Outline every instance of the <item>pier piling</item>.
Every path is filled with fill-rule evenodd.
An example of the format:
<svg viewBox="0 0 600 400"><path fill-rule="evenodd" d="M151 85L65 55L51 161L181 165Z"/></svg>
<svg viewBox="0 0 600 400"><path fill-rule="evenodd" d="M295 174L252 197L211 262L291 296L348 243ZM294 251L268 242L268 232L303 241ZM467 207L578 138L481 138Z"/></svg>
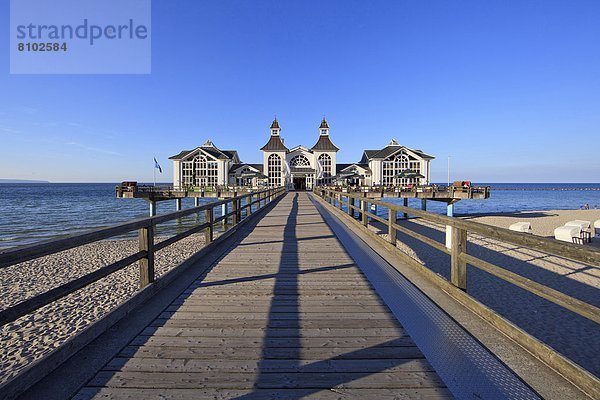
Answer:
<svg viewBox="0 0 600 400"><path fill-rule="evenodd" d="M451 250L452 244L452 226L446 225L446 237L445 241L446 243L446 247ZM447 207L447 216L449 217L453 217L454 209L454 204L448 204Z"/></svg>
<svg viewBox="0 0 600 400"><path fill-rule="evenodd" d="M156 201L152 200L149 200L149 214L151 217L156 216Z"/></svg>

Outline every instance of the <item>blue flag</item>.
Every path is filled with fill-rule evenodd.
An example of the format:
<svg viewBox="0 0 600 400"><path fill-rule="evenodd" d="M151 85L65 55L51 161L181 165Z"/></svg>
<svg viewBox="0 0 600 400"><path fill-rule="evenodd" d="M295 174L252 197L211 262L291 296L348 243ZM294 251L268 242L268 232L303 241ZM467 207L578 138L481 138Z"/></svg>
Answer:
<svg viewBox="0 0 600 400"><path fill-rule="evenodd" d="M154 158L155 166L155 168L159 170L160 173L162 173L162 169L158 162L157 162L156 158Z"/></svg>

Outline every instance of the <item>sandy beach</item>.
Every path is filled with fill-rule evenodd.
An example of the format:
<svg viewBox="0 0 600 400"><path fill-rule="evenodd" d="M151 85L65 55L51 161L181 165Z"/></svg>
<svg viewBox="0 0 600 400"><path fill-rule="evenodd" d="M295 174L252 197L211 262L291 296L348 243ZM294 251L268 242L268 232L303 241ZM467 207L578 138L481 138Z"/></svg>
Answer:
<svg viewBox="0 0 600 400"><path fill-rule="evenodd" d="M138 289L138 270L135 264L34 313L5 326L0 331L3 350L0 356L0 383L15 375L29 363L41 357L133 295ZM468 273L468 293L597 375L600 375L600 332L596 324L474 268L470 267ZM0 300L0 305L3 309L136 252L137 240L127 239L95 243L4 269L0 275L0 288L4 294ZM469 235L468 253L600 307L600 268L590 266L473 235ZM461 217L469 220L506 228L514 221L531 221L534 235L551 236L554 228L574 219L593 220L600 219L600 210L560 210L472 216ZM439 274L449 278L449 256L429 247L414 239L400 233L398 247ZM156 270L158 277L188 258L203 245L203 234L197 234L156 253ZM431 224L418 219L410 219L399 223L444 243L444 227ZM596 238L592 245L600 245L600 238Z"/></svg>
<svg viewBox="0 0 600 400"><path fill-rule="evenodd" d="M505 228L516 222L530 222L532 227L532 233L539 236L554 237L553 233L554 229L565 224L566 222L574 220L583 220L590 221L593 225L593 221L600 220L600 209L591 209L589 210L562 210L540 211L529 211L517 213L508 213L488 214L465 216L459 217L462 219ZM587 245L600 246L600 239L594 241Z"/></svg>
<svg viewBox="0 0 600 400"><path fill-rule="evenodd" d="M587 369L595 375L600 377L600 360L597 356L600 352L600 331L595 323L588 320L469 265L468 272L468 293L533 335ZM600 267L592 266L539 252L469 233L468 253L591 304L600 307ZM552 210L486 215L472 215L459 217L472 221L505 228L514 222L529 221L534 235L553 237L553 230L568 221L576 219L594 221L600 219L600 210ZM449 256L399 232L399 248L448 280L450 275ZM445 227L414 218L399 223L444 244L445 238ZM600 238L596 237L588 246L600 247Z"/></svg>
<svg viewBox="0 0 600 400"><path fill-rule="evenodd" d="M0 355L0 383L4 382L17 374L30 363L40 358L132 296L139 288L138 264L134 264L92 284L54 303L40 309L36 312L0 328L0 340L2 344L2 351ZM84 275L136 252L138 244L136 239L123 239L97 242L42 258L3 269L0 275L0 291L4 294L0 299L0 308L5 309L22 301ZM155 269L157 278L187 259L204 245L204 233L199 233L188 237L155 253ZM157 237L156 242L164 239Z"/></svg>

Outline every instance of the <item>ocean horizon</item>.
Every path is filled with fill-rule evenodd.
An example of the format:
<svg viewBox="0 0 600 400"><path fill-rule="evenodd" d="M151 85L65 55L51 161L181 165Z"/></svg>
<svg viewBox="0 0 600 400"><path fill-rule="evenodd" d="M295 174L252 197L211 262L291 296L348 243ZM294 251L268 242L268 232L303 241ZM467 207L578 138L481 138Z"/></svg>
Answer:
<svg viewBox="0 0 600 400"><path fill-rule="evenodd" d="M0 216L0 249L5 249L109 226L138 218L147 217L149 212L148 203L142 199L120 199L115 197L115 186L119 183L54 183L1 183L0 188L0 204L2 204ZM474 185L492 186L491 198L484 200L461 200L455 206L455 216L522 212L527 211L567 210L580 209L585 203L591 208L600 208L600 183L541 183L474 183ZM172 235L194 221L184 221L161 225L157 231L158 235ZM157 213L162 214L175 211L175 201L158 202ZM427 211L446 214L445 203L427 201ZM418 199L409 199L409 207L420 208L422 202ZM183 209L193 207L193 199L183 199L182 204ZM400 203L400 199L386 198L385 201ZM203 202L216 201L207 197ZM165 185L169 183L157 183L157 185ZM149 185L153 183L139 183Z"/></svg>

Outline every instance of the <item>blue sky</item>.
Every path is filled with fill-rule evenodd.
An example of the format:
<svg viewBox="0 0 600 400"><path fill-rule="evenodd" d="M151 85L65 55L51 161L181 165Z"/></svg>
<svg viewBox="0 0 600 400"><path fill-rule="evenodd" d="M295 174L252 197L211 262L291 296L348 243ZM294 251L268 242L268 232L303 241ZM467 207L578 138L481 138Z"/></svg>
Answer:
<svg viewBox="0 0 600 400"><path fill-rule="evenodd" d="M163 165L162 182L173 179L169 156L201 144L210 137L221 149L237 149L245 162L261 162L260 148L268 139L270 122L277 114L287 146L315 144L320 120L324 114L330 122L332 139L341 149L337 162L358 161L364 148L381 148L392 138L436 156L431 179L445 182L447 157L452 156L452 178L486 182L600 182L600 1L325 1L245 1L153 0L151 75L9 75L8 28L0 31L0 178L42 179L54 181L91 181L152 180L153 156ZM10 9L6 0L0 5L0 25L8 26Z"/></svg>

